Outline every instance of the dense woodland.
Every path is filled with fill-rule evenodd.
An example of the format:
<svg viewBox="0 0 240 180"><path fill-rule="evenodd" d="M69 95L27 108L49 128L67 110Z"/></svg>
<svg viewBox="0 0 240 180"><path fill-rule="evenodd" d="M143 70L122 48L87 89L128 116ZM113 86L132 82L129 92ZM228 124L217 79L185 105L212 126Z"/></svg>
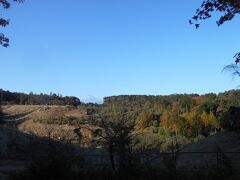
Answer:
<svg viewBox="0 0 240 180"><path fill-rule="evenodd" d="M81 104L80 100L76 97L72 96L68 97L70 96L63 97L62 95L53 93L47 94L33 94L32 92L28 94L22 93L13 92L7 91L0 89L0 99L2 104L5 105L9 105L13 104L20 105L68 105L77 106Z"/></svg>
<svg viewBox="0 0 240 180"><path fill-rule="evenodd" d="M134 148L140 150L151 149L155 149L163 151L176 151L184 145L192 142L196 142L227 128L231 128L227 117L230 108L234 107L238 108L240 105L240 90L233 90L217 94L211 93L202 95L194 94L176 94L165 96L124 95L118 96L106 97L103 104L94 106L90 104L81 103L79 99L75 97L63 97L59 95L53 94L48 95L44 94L37 95L32 93L28 94L20 93L13 93L1 90L0 95L3 104L6 105L10 104L29 105L69 105L86 109L86 116L82 118L78 119L63 117L59 119L42 121L42 123L49 123L78 125L86 123L101 127L106 130L114 131L112 127L114 126L118 127L123 126L128 129L130 133L134 132L135 135L132 141ZM121 124L123 119L125 124Z"/></svg>
<svg viewBox="0 0 240 180"><path fill-rule="evenodd" d="M202 95L194 94L177 94L166 96L117 96L104 98L104 107L113 106L122 109L126 115L127 119L132 120L135 124L135 129L138 133L135 140L135 147L138 149L159 149L163 151L174 151L179 149L182 145L193 142L199 141L222 130L232 128L228 121L229 109L234 107L237 109L240 105L240 90L233 90L217 94L211 93Z"/></svg>
<svg viewBox="0 0 240 180"><path fill-rule="evenodd" d="M35 94L13 93L8 91L0 90L0 119L1 117L1 105L51 105L72 106L71 108L86 108L87 113L87 118L78 120L101 127L103 131L92 132L104 139L104 145L109 152L111 159L114 153L118 154L120 165L119 171L107 171L104 169L82 169L76 171L76 165L67 159L64 154L54 152L49 154L46 158L41 157L31 164L29 168L19 174L15 173L8 179L97 179L186 179L178 174L176 170L176 166L166 166L168 170L166 174L158 169L145 168L139 167L137 163L133 163L130 153L131 149L141 150L156 149L162 151L171 151L176 152L185 144L201 140L219 131L229 129L240 128L240 125L235 124L234 118L239 120L240 114L240 90L233 90L217 94L211 93L203 95L193 94L178 94L166 96L122 96L106 97L102 105L94 105L81 103L79 99L75 97L63 97L58 94ZM217 25L219 26L232 19L240 13L240 9L239 0L203 0L201 6L197 9L195 14L189 21L190 24L194 24L197 30L200 26L199 21L213 17L217 17L213 13L217 12L220 17L217 21ZM187 179L230 179L231 172L226 174L226 168L217 165L217 169L211 169L209 174L205 177L203 172L196 173L196 175ZM239 66L240 58L240 53L236 53L235 57L235 63L230 65L225 68L231 71L233 75L240 76L240 70ZM0 0L0 5L5 9L10 8L10 2L23 2L23 0ZM9 47L9 39L2 33L0 33L0 46ZM0 27L4 27L9 24L9 20L4 18L0 18ZM63 119L65 124L70 124L77 121L75 119ZM46 122L57 123L62 123L61 119L56 119ZM78 125L83 122L75 124Z"/></svg>

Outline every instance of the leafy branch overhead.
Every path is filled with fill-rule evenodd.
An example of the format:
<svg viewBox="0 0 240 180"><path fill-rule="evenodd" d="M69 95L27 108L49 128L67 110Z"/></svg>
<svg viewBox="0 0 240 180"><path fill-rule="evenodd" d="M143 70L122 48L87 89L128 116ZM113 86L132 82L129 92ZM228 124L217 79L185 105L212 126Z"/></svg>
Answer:
<svg viewBox="0 0 240 180"><path fill-rule="evenodd" d="M200 27L198 21L208 19L212 17L212 13L217 12L221 14L219 19L216 22L218 26L219 26L228 21L232 20L235 16L236 15L240 13L240 0L204 0L200 7L200 8L197 9L195 15L193 16L191 20L189 20L190 24L195 24L196 28Z"/></svg>
<svg viewBox="0 0 240 180"><path fill-rule="evenodd" d="M221 25L228 21L232 20L237 14L240 14L240 0L204 0L201 5L200 8L197 9L195 14L189 21L190 24L194 24L197 30L200 26L199 21L204 20L211 18L214 12L216 12L220 14L219 18L216 22L219 27ZM234 56L235 62L235 64L231 64L225 67L224 70L228 70L233 71L233 75L237 75L240 76L239 66L240 60L240 52L239 52Z"/></svg>
<svg viewBox="0 0 240 180"><path fill-rule="evenodd" d="M4 47L8 47L9 45L9 38L8 38L2 33L0 33L0 45ZM3 9L9 9L11 5L9 1L7 0L0 0L0 7L1 5ZM9 24L9 20L4 18L0 18L0 26L4 27L8 25ZM20 3L24 1L25 0L14 0L12 1L18 2Z"/></svg>

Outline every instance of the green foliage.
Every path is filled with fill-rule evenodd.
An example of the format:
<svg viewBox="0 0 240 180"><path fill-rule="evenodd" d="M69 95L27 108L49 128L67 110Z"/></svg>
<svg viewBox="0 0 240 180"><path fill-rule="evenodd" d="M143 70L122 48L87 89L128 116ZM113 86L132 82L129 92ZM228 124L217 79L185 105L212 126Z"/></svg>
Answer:
<svg viewBox="0 0 240 180"><path fill-rule="evenodd" d="M208 101L206 102L201 105L199 110L202 112L204 111L208 113L211 113L209 112L216 114L217 108L217 104L213 101Z"/></svg>
<svg viewBox="0 0 240 180"><path fill-rule="evenodd" d="M179 109L178 109L181 114L183 114L190 111L192 107L196 104L196 101L194 99L193 100L191 96L187 95L182 95L179 99L178 101L179 105Z"/></svg>
<svg viewBox="0 0 240 180"><path fill-rule="evenodd" d="M231 105L239 106L240 92L239 90L234 90L222 93L218 95L212 93L201 96L193 95L176 95L165 97L156 96L154 102L152 95L148 98L144 96L140 98L136 97L128 102L128 96L113 97L113 99L109 98L106 104L110 101L118 104L118 106L123 106L119 100L123 100L127 109L126 113L129 113L128 108L131 109L131 113L136 112L135 114L140 114L139 118L134 118L136 122L136 129L141 129L146 132L150 132L154 134L158 133L159 129L158 120L155 121L154 116L160 114L160 127L165 127L169 129L173 133L177 133L178 136L182 136L187 138L191 141L199 140L214 133L221 128L220 123L222 120L222 114L228 110ZM144 103L144 97L146 101L150 100L152 106L147 108L142 109L142 107L147 107L148 102ZM167 99L170 104L167 107L160 103L166 100ZM137 107L133 107L133 104L137 105L137 102L141 102L141 106ZM150 113L153 118L147 118L146 112ZM201 115L205 113L205 117Z"/></svg>
<svg viewBox="0 0 240 180"><path fill-rule="evenodd" d="M220 128L220 123L211 111L210 114L209 114L205 112L204 111L201 115L201 121L203 125L203 126L205 129L205 134L206 132L208 136L210 133L215 131L215 130Z"/></svg>
<svg viewBox="0 0 240 180"><path fill-rule="evenodd" d="M159 132L159 128L154 126L152 126L150 127L152 132L154 133L158 133Z"/></svg>
<svg viewBox="0 0 240 180"><path fill-rule="evenodd" d="M157 150L161 148L160 145L161 147L161 142L159 138L158 139L158 135L150 132L146 132L139 134L134 140L134 148L138 150L144 150L157 149Z"/></svg>
<svg viewBox="0 0 240 180"><path fill-rule="evenodd" d="M180 148L184 145L189 143L190 141L185 137L181 135L179 135L176 137L174 133L169 129L165 127L159 127L157 132L151 131L146 131L139 134L138 134L134 140L134 148L137 150L142 150L140 151L147 150L157 150L163 152L169 152L176 151L176 149Z"/></svg>
<svg viewBox="0 0 240 180"><path fill-rule="evenodd" d="M150 126L150 124L153 120L153 114L145 112L142 112L140 115L140 117L138 121L137 119L136 128L140 130L144 130L146 128Z"/></svg>
<svg viewBox="0 0 240 180"><path fill-rule="evenodd" d="M57 115L45 120L41 120L42 123L57 124L61 125L66 124L77 126L84 124L91 124L105 130L101 132L101 135L109 138L108 142L119 144L122 137L129 137L133 134L138 134L137 137L133 136L129 139L126 142L131 146L129 142L133 140L136 142L133 148L145 149L146 148L164 150L171 149L170 146L176 141L179 147L187 142L194 142L213 134L218 130L222 128L220 125L224 119L224 115L231 106L240 106L240 90L232 90L217 95L212 93L200 96L196 94L182 95L178 94L166 96L122 96L106 97L103 105L93 105L83 104L79 107L79 111L89 112L86 115L78 118L64 115ZM13 100L15 102L21 102L18 98L21 95L4 91L0 91L0 94L4 92L4 103L9 103ZM44 102L44 95L36 96L32 93L28 97L37 97ZM51 96L53 99L59 97L52 94ZM113 151L121 147L114 146ZM93 133L95 139L98 135ZM24 103L24 94L22 99Z"/></svg>
<svg viewBox="0 0 240 180"><path fill-rule="evenodd" d="M155 127L159 127L159 121L158 120L154 120L152 123L152 126Z"/></svg>

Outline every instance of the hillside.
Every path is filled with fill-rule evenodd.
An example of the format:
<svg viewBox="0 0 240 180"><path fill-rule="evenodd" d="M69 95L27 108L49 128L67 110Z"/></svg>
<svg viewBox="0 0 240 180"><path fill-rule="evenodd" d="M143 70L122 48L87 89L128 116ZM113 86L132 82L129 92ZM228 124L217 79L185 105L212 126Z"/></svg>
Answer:
<svg viewBox="0 0 240 180"><path fill-rule="evenodd" d="M13 105L5 101L2 110L3 115L0 120L0 155L4 157L14 156L14 160L7 159L11 165L7 166L0 166L0 172L6 172L5 168L9 168L9 171L22 169L30 159L19 160L15 155L43 155L47 152L44 147L49 147L49 143L55 146L64 146L64 150L69 148L70 154L81 153L83 156L83 151L87 154L93 155L94 158L84 157L87 162L91 163L96 162L101 163L105 162L108 166L110 165L109 158L106 152L108 146L107 142L101 139L101 135L106 136L110 131L110 136L115 139L121 137L112 132L124 132L125 129L119 127L128 127L126 126L113 126L117 121L130 122L134 125L129 133L135 135L130 139L133 152L149 152L151 153L140 157L139 161L150 161L151 166L161 165L164 169L173 167L182 172L190 168L197 170L201 169L205 169L209 170L211 166L223 165L225 169L229 170L229 164L232 165L230 169L236 171L239 167L240 153L239 131L225 131L221 125L223 121L230 117L228 112L231 107L238 104L239 91L231 91L219 95L209 94L201 96L197 95L145 96L118 96L106 98L104 104L100 105L92 104L82 104L77 106L65 105L67 106L53 105ZM169 162L173 163L171 155L167 156L161 154L167 153L178 152L175 160L176 166L171 164L168 168ZM98 135L99 129L103 134ZM17 161L20 165L14 165ZM238 111L238 107L234 108ZM155 154L150 152L158 152Z"/></svg>
<svg viewBox="0 0 240 180"><path fill-rule="evenodd" d="M177 158L177 169L180 170L184 169L189 168L193 170L208 170L212 167L221 167L223 172L228 173L233 172L233 174L240 178L238 171L240 167L240 130L236 130L234 131L226 131L220 132L214 135L209 137L204 140L197 143L188 144L179 152L179 156Z"/></svg>
<svg viewBox="0 0 240 180"><path fill-rule="evenodd" d="M193 94L176 94L165 96L126 95L108 97L104 98L104 103L100 105L88 103L89 104L80 103L79 105L80 100L74 97L64 97L51 93L50 95L29 93L31 94L18 93L0 90L1 101L4 106L2 108L4 115L1 121L10 123L13 120L18 120L18 129L22 132L42 137L46 137L50 136L56 140L66 140L76 143L81 138L81 145L86 146L91 146L92 140L92 134L85 129L89 128L81 128L81 133L77 134L79 127L88 126L99 126L101 120L108 121L112 119L118 120L123 118L127 121L134 123L134 131L142 132L135 137L135 148L140 149L153 149L163 151L172 151L172 144L177 148L189 143L198 141L207 137L221 130L225 121L225 117L230 107L234 106L239 107L240 90L233 90L217 94L211 93L203 95ZM78 101L78 105L73 103ZM66 105L58 105L61 104L68 104Z"/></svg>
<svg viewBox="0 0 240 180"><path fill-rule="evenodd" d="M83 146L91 146L91 132L90 132L83 128L78 127L90 126L84 121L88 118L87 112L87 108L77 108L65 106L53 106L31 105L9 105L7 106L3 106L3 113L6 115L2 117L2 122L8 123L10 127L12 123L13 124L17 124L17 128L20 132L39 137L43 137L47 138L49 137L54 140L62 141L72 143L79 143ZM82 137L77 134L78 129ZM82 139L80 143L80 138Z"/></svg>

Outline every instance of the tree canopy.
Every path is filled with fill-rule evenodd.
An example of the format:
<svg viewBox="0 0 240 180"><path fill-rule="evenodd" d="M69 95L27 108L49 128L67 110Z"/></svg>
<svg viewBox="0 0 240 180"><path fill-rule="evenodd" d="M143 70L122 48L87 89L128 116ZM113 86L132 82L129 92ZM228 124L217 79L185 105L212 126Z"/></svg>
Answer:
<svg viewBox="0 0 240 180"><path fill-rule="evenodd" d="M216 22L219 27L221 25L228 21L232 20L237 14L240 14L240 0L204 0L199 8L197 8L195 14L189 21L190 24L194 24L196 28L200 27L199 21L208 19L212 17L213 13L218 13L220 16ZM239 65L240 61L240 52L239 52L234 55L234 57L235 63L233 63L225 67L224 70L229 70L232 72L233 76L238 75L236 76L240 76L240 69Z"/></svg>
<svg viewBox="0 0 240 180"><path fill-rule="evenodd" d="M0 33L0 45L4 47L8 47L9 45L9 38L7 37L2 33ZM8 0L0 0L0 7L1 5L3 9L9 9L11 5L10 1ZM1 27L5 27L5 26L9 25L9 19L3 18L0 17L0 25ZM18 2L20 2L18 3L25 1L23 0L14 0L12 1Z"/></svg>
<svg viewBox="0 0 240 180"><path fill-rule="evenodd" d="M220 15L219 19L216 22L218 26L222 25L223 24L227 21L228 21L232 20L235 16L236 15L240 13L240 1L238 0L204 0L200 7L200 8L197 9L195 14L190 21L190 23L196 22L195 23L196 28L200 27L199 26L198 21L207 19L212 17L212 15L214 12L218 12Z"/></svg>

